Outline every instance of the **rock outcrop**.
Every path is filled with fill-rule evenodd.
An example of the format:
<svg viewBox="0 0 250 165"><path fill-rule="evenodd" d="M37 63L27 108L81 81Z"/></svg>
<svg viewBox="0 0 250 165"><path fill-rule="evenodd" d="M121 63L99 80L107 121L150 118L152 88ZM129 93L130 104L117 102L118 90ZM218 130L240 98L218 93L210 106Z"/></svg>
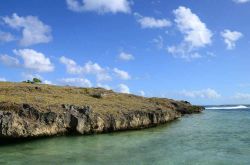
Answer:
<svg viewBox="0 0 250 165"><path fill-rule="evenodd" d="M34 137L49 136L67 134L91 134L127 130L147 128L163 124L176 119L185 114L198 113L202 111L203 107L193 106L187 102L164 99L152 98L144 98L136 96L126 95L125 97L134 97L138 99L143 99L143 104L137 105L136 109L128 108L125 101L122 105L123 101L119 102L116 107L112 107L113 111L103 111L97 110L91 106L95 104L86 102L83 106L79 106L71 104L58 104L52 108L51 108L50 104L43 107L43 110L34 103L21 103L15 102L10 104L8 100L1 100L0 105L0 138L19 138ZM100 98L93 98L97 103ZM110 105L105 103L106 104L100 104L104 107ZM115 106L113 104L109 106Z"/></svg>
<svg viewBox="0 0 250 165"><path fill-rule="evenodd" d="M16 111L0 111L0 137L9 137L14 138L27 137L31 137L48 136L64 134L88 134L109 132L127 130L146 128L155 126L169 122L178 118L187 113L196 113L201 112L202 108L191 111L190 109L170 110L164 110L160 109L156 110L140 111L140 110L128 112L122 112L119 114L107 114L105 115L93 112L89 106L78 107L73 105L62 105L62 113L48 112L40 112L33 107L26 104L21 105L15 105L20 108L18 112Z"/></svg>

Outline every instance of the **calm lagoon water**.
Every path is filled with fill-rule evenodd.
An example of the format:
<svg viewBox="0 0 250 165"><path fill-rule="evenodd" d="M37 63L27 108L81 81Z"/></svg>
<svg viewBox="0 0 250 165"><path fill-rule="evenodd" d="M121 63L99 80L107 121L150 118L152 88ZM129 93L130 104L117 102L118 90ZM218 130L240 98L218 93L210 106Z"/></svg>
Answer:
<svg viewBox="0 0 250 165"><path fill-rule="evenodd" d="M205 111L201 114L186 116L178 120L160 127L145 130L124 132L90 136L64 137L57 137L25 142L9 145L0 145L0 165L10 164L11 165L20 165L61 164L88 164L93 165L97 164L108 165L116 164L127 165L215 165L250 165L250 109L214 109Z"/></svg>

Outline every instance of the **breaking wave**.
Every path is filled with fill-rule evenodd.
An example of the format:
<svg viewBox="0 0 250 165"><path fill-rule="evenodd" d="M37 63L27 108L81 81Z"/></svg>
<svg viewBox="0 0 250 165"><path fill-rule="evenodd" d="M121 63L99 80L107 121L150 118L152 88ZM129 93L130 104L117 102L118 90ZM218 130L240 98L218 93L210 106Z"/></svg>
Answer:
<svg viewBox="0 0 250 165"><path fill-rule="evenodd" d="M243 105L240 105L236 106L223 106L211 107L207 107L204 109L210 110L225 109L225 110L236 109L247 109L248 107Z"/></svg>

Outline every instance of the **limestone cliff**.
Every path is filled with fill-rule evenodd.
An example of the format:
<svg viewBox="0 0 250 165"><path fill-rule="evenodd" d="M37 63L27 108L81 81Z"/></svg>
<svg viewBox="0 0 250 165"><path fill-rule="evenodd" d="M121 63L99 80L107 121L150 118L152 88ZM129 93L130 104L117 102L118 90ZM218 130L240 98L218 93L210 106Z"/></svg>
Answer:
<svg viewBox="0 0 250 165"><path fill-rule="evenodd" d="M109 132L127 130L138 129L150 127L165 123L176 119L180 117L184 114L198 113L202 111L203 107L193 106L189 102L182 101L176 101L168 99L152 98L146 98L133 95L116 93L110 90L105 90L101 88L90 88L58 87L54 86L11 83L0 83L0 138L18 138L33 137L48 136L66 134L88 134Z"/></svg>

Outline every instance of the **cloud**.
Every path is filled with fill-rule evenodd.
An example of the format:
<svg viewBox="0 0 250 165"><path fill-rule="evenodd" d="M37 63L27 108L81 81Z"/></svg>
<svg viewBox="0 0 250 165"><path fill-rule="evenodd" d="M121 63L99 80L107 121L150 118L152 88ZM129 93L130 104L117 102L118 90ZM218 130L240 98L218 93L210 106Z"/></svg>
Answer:
<svg viewBox="0 0 250 165"><path fill-rule="evenodd" d="M204 24L196 14L192 13L191 9L182 6L177 9L174 12L176 19L175 17L175 22L176 22L179 29L184 35L184 41L191 44L192 47L203 47L212 42L211 39L212 35L211 31L207 28L205 22Z"/></svg>
<svg viewBox="0 0 250 165"><path fill-rule="evenodd" d="M131 77L128 72L121 70L117 69L119 68L114 68L113 70L116 75L117 76L121 79L123 80L127 80L131 79Z"/></svg>
<svg viewBox="0 0 250 165"><path fill-rule="evenodd" d="M227 29L225 29L222 33L221 31L221 35L224 39L225 44L227 45L227 49L230 50L235 48L236 44L236 43L239 39L243 37L243 34L241 32L235 31L231 31Z"/></svg>
<svg viewBox="0 0 250 165"><path fill-rule="evenodd" d="M108 81L112 79L107 72L106 69L102 68L99 64L91 62L92 61L90 61L86 63L83 68L83 72L89 74L93 74L97 76L97 81Z"/></svg>
<svg viewBox="0 0 250 165"><path fill-rule="evenodd" d="M142 90L138 92L140 93L139 94L144 97L146 95L144 91Z"/></svg>
<svg viewBox="0 0 250 165"><path fill-rule="evenodd" d="M234 97L234 99L241 100L250 100L250 93L237 93Z"/></svg>
<svg viewBox="0 0 250 165"><path fill-rule="evenodd" d="M0 62L7 66L14 67L16 67L20 65L19 60L17 58L4 54L5 55L0 55Z"/></svg>
<svg viewBox="0 0 250 165"><path fill-rule="evenodd" d="M0 76L0 81L5 82L7 81L5 78L1 77Z"/></svg>
<svg viewBox="0 0 250 165"><path fill-rule="evenodd" d="M190 49L189 45L188 45L184 43L181 44L177 46L171 46L167 48L167 51L173 55L174 57L179 58L185 59L188 60L202 58L202 56L198 53L194 51L191 50L193 49Z"/></svg>
<svg viewBox="0 0 250 165"><path fill-rule="evenodd" d="M71 10L75 12L79 12L92 11L96 12L100 14L109 13L114 13L114 14L119 12L124 13L129 13L131 12L130 3L128 0L66 0L67 5L69 10Z"/></svg>
<svg viewBox="0 0 250 165"><path fill-rule="evenodd" d="M81 74L83 72L83 68L80 66L73 60L63 56L61 57L60 58L60 62L66 66L66 69L68 73L73 74Z"/></svg>
<svg viewBox="0 0 250 165"><path fill-rule="evenodd" d="M126 93L129 94L130 92L130 90L128 86L124 84L119 84L118 87L118 91L122 93Z"/></svg>
<svg viewBox="0 0 250 165"><path fill-rule="evenodd" d="M47 80L43 80L45 81L42 81L43 84L52 85L54 85L51 81Z"/></svg>
<svg viewBox="0 0 250 165"><path fill-rule="evenodd" d="M10 42L15 40L15 38L11 33L0 31L0 43L3 42Z"/></svg>
<svg viewBox="0 0 250 165"><path fill-rule="evenodd" d="M216 99L221 97L221 96L218 92L213 89L207 88L209 89L197 90L192 91L182 90L184 91L180 92L180 96L181 95L185 97L192 98L197 98L212 99Z"/></svg>
<svg viewBox="0 0 250 165"><path fill-rule="evenodd" d="M132 77L125 71L121 70L117 68L111 69L101 67L98 63L94 63L90 61L86 63L82 66L79 65L73 60L64 56L63 55L60 59L60 62L66 66L66 69L69 74L86 75L94 75L99 83L102 81L111 81L112 79L111 75L110 77L111 72L112 72L118 77L123 80L128 80Z"/></svg>
<svg viewBox="0 0 250 165"><path fill-rule="evenodd" d="M156 46L158 49L163 49L164 47L164 40L162 36L160 34L159 36L153 39L152 41Z"/></svg>
<svg viewBox="0 0 250 165"><path fill-rule="evenodd" d="M250 0L232 0L235 2L241 4L245 3L250 2Z"/></svg>
<svg viewBox="0 0 250 165"><path fill-rule="evenodd" d="M92 87L92 82L91 84L90 80L83 78L64 78L60 80L63 84L68 85L78 86L87 87Z"/></svg>
<svg viewBox="0 0 250 165"><path fill-rule="evenodd" d="M137 13L135 13L135 15L137 18L138 16L137 21L141 26L143 28L162 28L169 27L173 24L168 20L163 18L161 19L157 19L153 17L144 17Z"/></svg>
<svg viewBox="0 0 250 165"><path fill-rule="evenodd" d="M16 50L12 51L18 56L21 57L24 63L23 62L23 67L27 69L33 70L39 72L52 72L54 70L54 66L51 62L49 58L47 57L42 53L36 51L32 49L19 49L21 50Z"/></svg>
<svg viewBox="0 0 250 165"><path fill-rule="evenodd" d="M99 64L91 62L91 61L88 62L83 66L78 65L74 60L67 58L63 56L60 58L60 62L66 66L66 69L68 73L73 74L91 74L96 76L98 82L99 81L108 81L112 80L111 76L108 73L106 69L101 67Z"/></svg>
<svg viewBox="0 0 250 165"><path fill-rule="evenodd" d="M175 22L177 25L178 30L184 35L184 39L183 40L180 44L176 46L171 46L167 48L168 52L172 54L176 57L178 57L187 59L198 58L197 53L195 53L195 51L206 46L211 44L212 42L212 38L213 34L212 33L207 27L205 23L201 21L199 17L191 11L192 10L183 6L180 6L179 8L173 11L173 12L175 16Z"/></svg>
<svg viewBox="0 0 250 165"><path fill-rule="evenodd" d="M130 61L135 59L133 55L128 53L122 52L119 54L119 59L123 61Z"/></svg>
<svg viewBox="0 0 250 165"><path fill-rule="evenodd" d="M18 30L22 30L22 38L20 41L20 45L24 46L28 46L36 44L45 43L47 43L51 41L52 39L50 26L49 26L45 24L36 17L33 16L21 17L15 13L10 17L3 17L4 22L8 25L14 29ZM11 37L9 34L8 38L11 39Z"/></svg>

